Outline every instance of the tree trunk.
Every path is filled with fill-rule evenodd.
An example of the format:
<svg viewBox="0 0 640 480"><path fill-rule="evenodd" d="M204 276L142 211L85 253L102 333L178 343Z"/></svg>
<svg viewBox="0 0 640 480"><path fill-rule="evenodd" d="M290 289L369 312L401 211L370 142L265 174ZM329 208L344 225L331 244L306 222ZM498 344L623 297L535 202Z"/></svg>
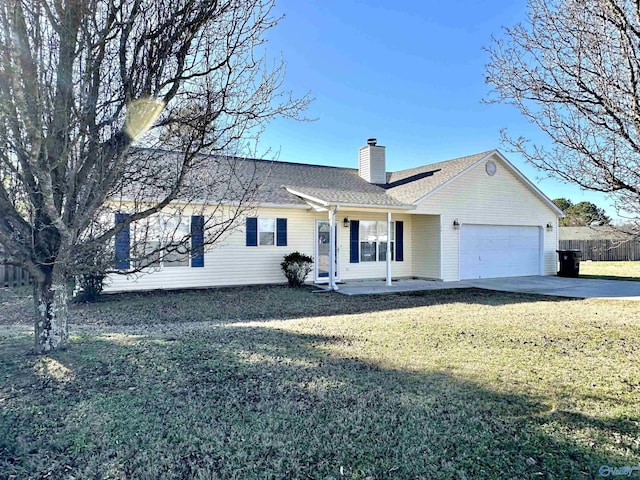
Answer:
<svg viewBox="0 0 640 480"><path fill-rule="evenodd" d="M35 350L37 354L45 354L62 346L68 341L68 328L67 324L68 310L68 298L66 277L57 274L48 273L44 276L44 280L36 282L34 287L35 321Z"/></svg>

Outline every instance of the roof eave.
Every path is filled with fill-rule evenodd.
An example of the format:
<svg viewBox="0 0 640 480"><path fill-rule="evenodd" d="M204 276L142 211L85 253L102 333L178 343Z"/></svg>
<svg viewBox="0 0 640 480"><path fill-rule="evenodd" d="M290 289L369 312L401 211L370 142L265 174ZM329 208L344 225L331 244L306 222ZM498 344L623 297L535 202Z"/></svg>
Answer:
<svg viewBox="0 0 640 480"><path fill-rule="evenodd" d="M329 202L323 200L304 193L291 188L285 186L284 188L290 193L301 198L322 206L324 207L328 207L329 206Z"/></svg>
<svg viewBox="0 0 640 480"><path fill-rule="evenodd" d="M391 210L400 210L404 211L409 210L415 210L417 206L408 204L398 205L382 205L364 204L350 203L336 202L331 205L343 208L349 207L352 208L367 208L386 211Z"/></svg>
<svg viewBox="0 0 640 480"><path fill-rule="evenodd" d="M316 205L326 208L336 207L343 208L364 208L389 211L390 210L414 210L417 206L411 204L393 205L380 205L345 202L332 202L327 200L323 200L318 198L288 187L284 187L288 192Z"/></svg>

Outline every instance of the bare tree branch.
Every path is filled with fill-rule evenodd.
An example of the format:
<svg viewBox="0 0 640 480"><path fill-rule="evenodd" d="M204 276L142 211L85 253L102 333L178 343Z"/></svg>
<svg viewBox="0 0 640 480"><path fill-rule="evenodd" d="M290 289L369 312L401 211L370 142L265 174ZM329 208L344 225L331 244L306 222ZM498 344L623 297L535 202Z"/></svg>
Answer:
<svg viewBox="0 0 640 480"><path fill-rule="evenodd" d="M490 60L487 66L487 82L495 87L487 101L514 105L528 121L540 128L552 142L550 148L532 144L524 138L512 138L503 131L503 141L540 169L566 182L574 183L585 189L609 193L620 214L640 221L640 99L638 88L640 73L640 16L639 3L628 0L529 0L527 21L505 30L504 39L494 39L488 50Z"/></svg>

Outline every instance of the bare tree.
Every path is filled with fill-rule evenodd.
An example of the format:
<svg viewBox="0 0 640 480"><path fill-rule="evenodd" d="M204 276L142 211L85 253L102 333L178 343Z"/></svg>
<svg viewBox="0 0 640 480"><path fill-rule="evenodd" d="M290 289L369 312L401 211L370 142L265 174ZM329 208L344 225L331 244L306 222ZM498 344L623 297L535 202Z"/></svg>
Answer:
<svg viewBox="0 0 640 480"><path fill-rule="evenodd" d="M70 276L95 269L96 262L113 266L113 237L130 226L142 231L160 213L176 216L199 209L206 214L207 241L212 242L231 227L256 188L255 177L245 168L239 170L229 156L243 154L268 120L280 115L297 118L308 102L307 97L297 99L281 91L284 72L283 62L267 63L261 50L265 33L279 21L272 16L273 0L6 0L0 3L0 242L11 262L27 268L35 280L35 340L37 352L47 352L64 344L67 338L67 281ZM163 221L164 241L132 249L139 254L129 267L134 271L154 262L158 254L185 253L190 235L175 222ZM145 143L131 152L132 143L151 126ZM116 225L113 220L115 212L126 212ZM214 208L204 208L214 200Z"/></svg>
<svg viewBox="0 0 640 480"><path fill-rule="evenodd" d="M517 107L526 119L541 129L552 141L551 146L532 145L527 139L509 137L503 130L503 140L512 146L534 165L551 175L589 190L604 192L611 196L620 215L634 220L636 225L640 219L640 3L628 0L529 0L527 21L505 30L505 38L493 41L489 49L490 61L487 66L487 81L496 88L488 101L508 103Z"/></svg>

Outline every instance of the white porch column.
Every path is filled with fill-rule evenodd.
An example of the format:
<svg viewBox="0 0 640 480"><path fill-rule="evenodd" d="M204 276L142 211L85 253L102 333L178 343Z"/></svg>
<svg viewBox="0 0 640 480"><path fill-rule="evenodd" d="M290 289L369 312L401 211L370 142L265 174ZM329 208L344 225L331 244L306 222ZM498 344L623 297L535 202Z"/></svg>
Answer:
<svg viewBox="0 0 640 480"><path fill-rule="evenodd" d="M328 270L329 278L328 286L329 290L338 290L338 287L335 283L335 265L336 255L335 242L336 238L335 223L335 213L338 209L337 208L333 209L329 208L328 212L329 216L329 226L330 230L329 243L329 266Z"/></svg>
<svg viewBox="0 0 640 480"><path fill-rule="evenodd" d="M387 212L387 241L386 264L386 285L391 287L392 283L391 254L391 212Z"/></svg>

